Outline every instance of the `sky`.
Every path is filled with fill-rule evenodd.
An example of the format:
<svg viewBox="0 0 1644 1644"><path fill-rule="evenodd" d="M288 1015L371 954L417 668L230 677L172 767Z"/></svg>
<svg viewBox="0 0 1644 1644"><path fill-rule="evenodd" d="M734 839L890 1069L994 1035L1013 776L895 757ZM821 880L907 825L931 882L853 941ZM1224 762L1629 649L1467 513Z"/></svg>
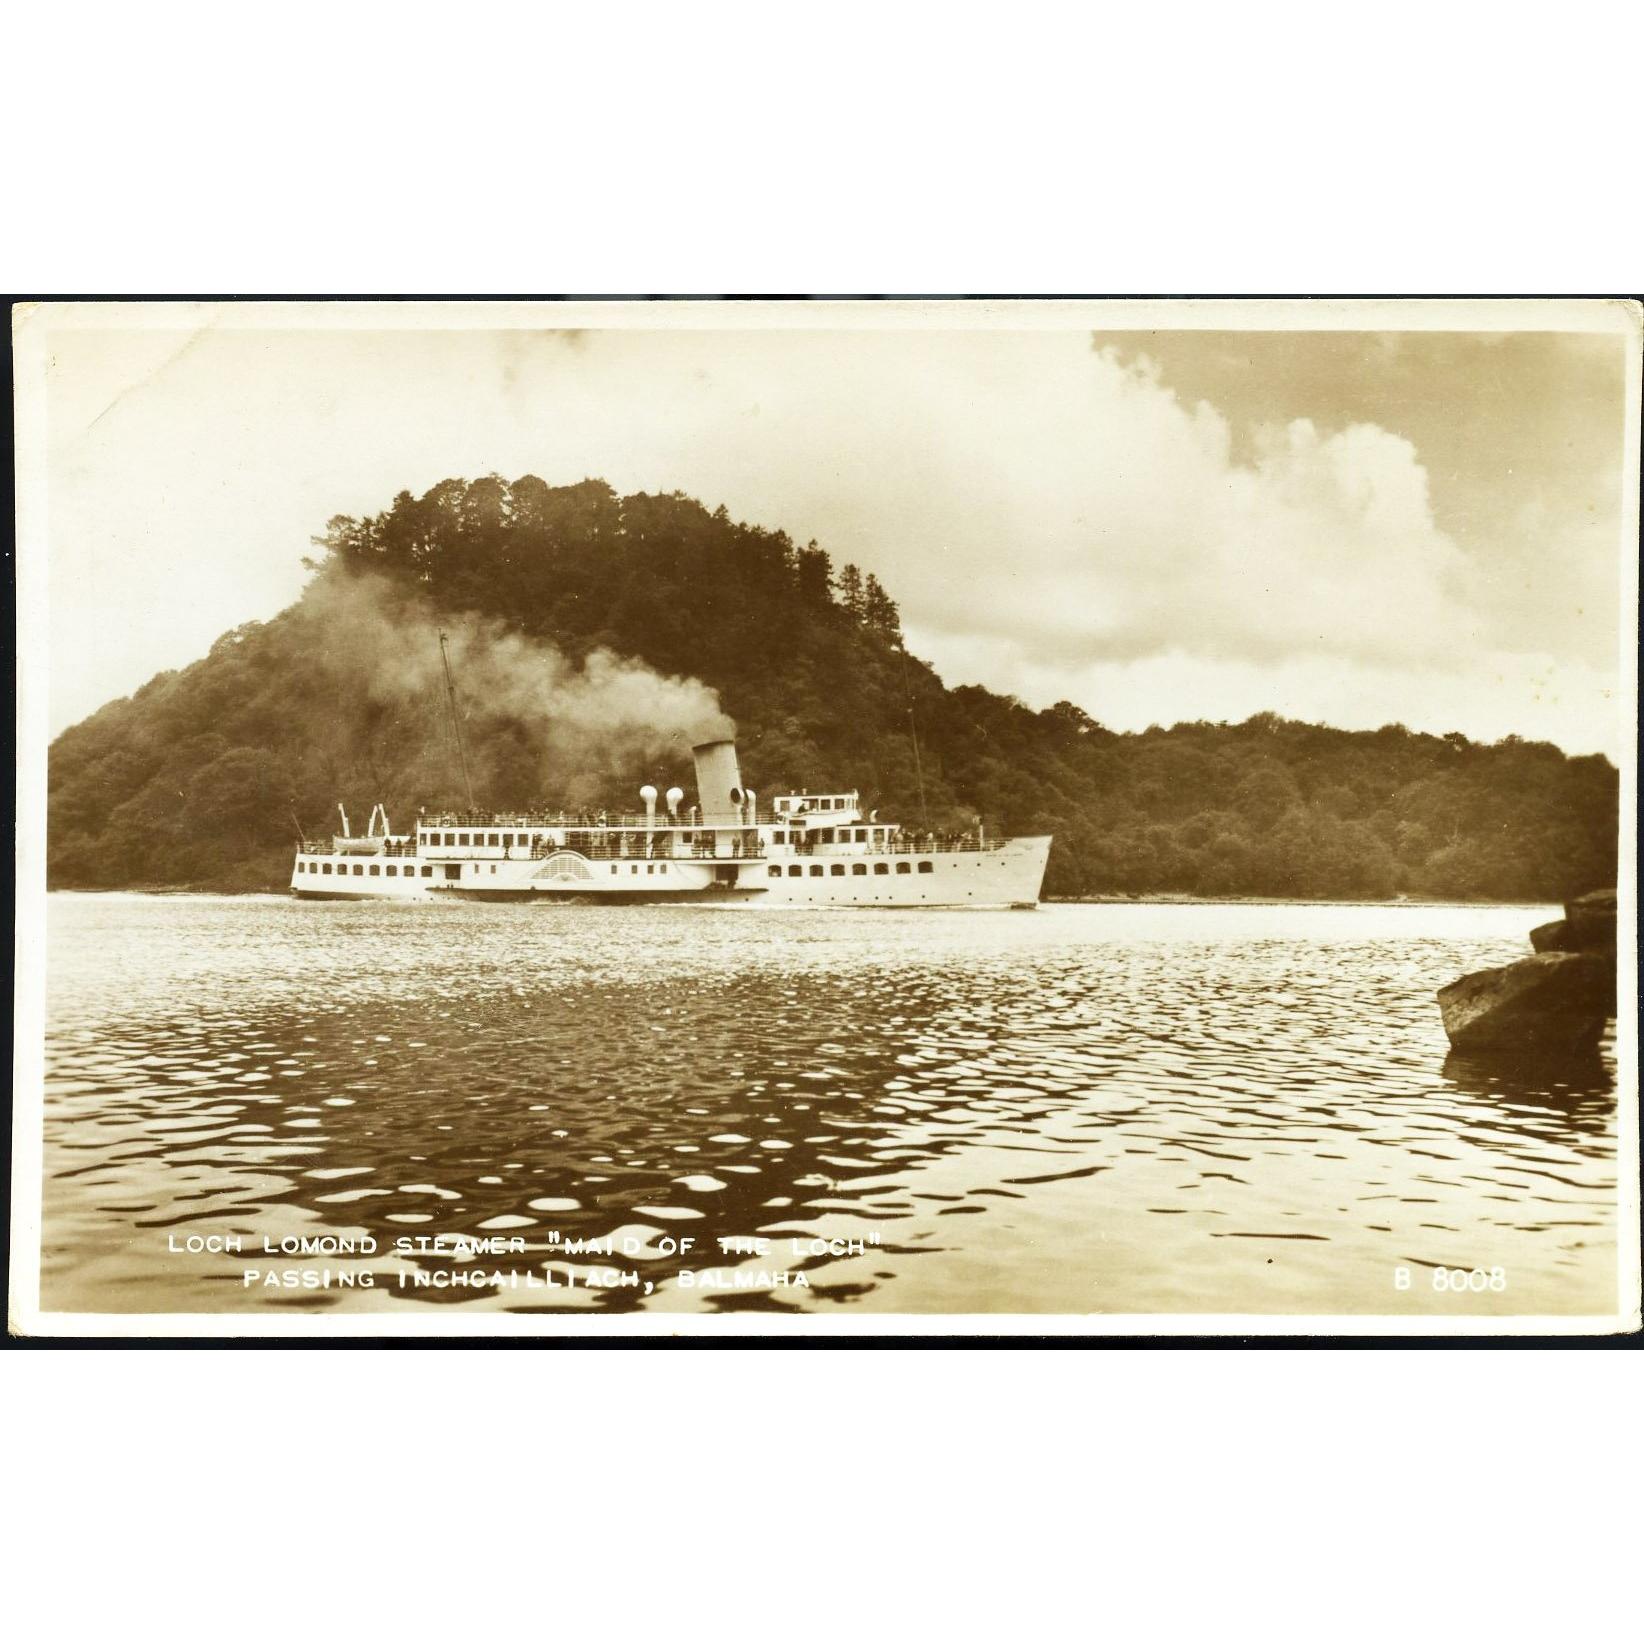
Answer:
<svg viewBox="0 0 1644 1644"><path fill-rule="evenodd" d="M451 476L536 474L553 485L601 476L622 492L679 490L875 572L901 607L908 643L952 684L979 683L1039 707L1067 698L1116 731L1266 712L1360 729L1390 723L1493 740L1511 733L1616 757L1623 739L1619 666L1625 336L1612 331L1123 330L1080 324L894 327L856 330L807 314L807 329L342 328L182 322L138 329L108 308L44 337L51 734L165 669L187 665L229 627L274 615L301 593L312 539L335 514L366 514Z"/></svg>

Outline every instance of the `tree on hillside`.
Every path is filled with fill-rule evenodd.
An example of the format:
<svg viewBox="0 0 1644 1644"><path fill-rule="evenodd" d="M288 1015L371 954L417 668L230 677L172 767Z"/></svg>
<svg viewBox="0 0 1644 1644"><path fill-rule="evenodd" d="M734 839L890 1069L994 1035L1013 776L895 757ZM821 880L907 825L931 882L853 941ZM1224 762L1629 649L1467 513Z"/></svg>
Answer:
<svg viewBox="0 0 1644 1644"><path fill-rule="evenodd" d="M191 667L166 673L63 733L51 747L48 840L51 884L278 886L287 881L293 810L304 827L326 831L340 799L358 816L382 800L396 819L463 802L443 691L396 686L410 654L433 658L441 623L468 619L522 651L550 645L570 670L602 651L642 662L661 676L704 681L737 722L745 772L759 792L858 786L887 819L1055 835L1046 893L1478 896L1552 901L1615 881L1619 794L1610 762L1511 737L1492 746L1390 726L1359 734L1259 714L1239 725L1202 721L1119 736L1068 700L1039 711L976 685L951 688L903 646L898 609L877 578L847 563L836 576L828 553L677 494L621 496L598 478L564 486L491 475L398 494L374 517L329 519L304 597L272 621L235 628ZM465 732L481 801L498 807L562 801L573 786L629 795L643 781L692 783L685 745L665 758L594 736L569 760L530 700L464 698ZM374 653L357 630L358 593L368 587L395 612L395 644Z"/></svg>

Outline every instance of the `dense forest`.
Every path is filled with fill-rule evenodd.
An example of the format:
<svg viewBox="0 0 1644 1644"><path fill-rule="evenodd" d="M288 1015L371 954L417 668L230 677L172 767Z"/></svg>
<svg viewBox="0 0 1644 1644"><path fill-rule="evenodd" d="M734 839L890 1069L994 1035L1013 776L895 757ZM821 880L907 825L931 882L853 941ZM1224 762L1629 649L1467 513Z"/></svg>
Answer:
<svg viewBox="0 0 1644 1644"><path fill-rule="evenodd" d="M163 674L60 735L50 754L49 875L53 887L279 888L287 883L293 839L329 833L340 801L358 823L379 800L402 829L417 811L465 804L464 762L477 804L502 809L608 801L629 809L641 781L692 787L688 742L735 719L745 779L761 793L858 786L885 817L945 827L980 816L992 830L1056 835L1045 891L1050 896L1160 893L1337 898L1429 897L1555 900L1615 882L1618 776L1608 761L1513 738L1489 746L1397 726L1357 734L1260 715L1241 724L1198 722L1117 735L1067 701L1040 711L973 685L951 689L903 648L897 606L875 577L679 494L619 496L600 480L564 487L489 477L400 495L375 518L330 520L304 597L272 621L231 631L192 667ZM437 636L447 631L460 749Z"/></svg>

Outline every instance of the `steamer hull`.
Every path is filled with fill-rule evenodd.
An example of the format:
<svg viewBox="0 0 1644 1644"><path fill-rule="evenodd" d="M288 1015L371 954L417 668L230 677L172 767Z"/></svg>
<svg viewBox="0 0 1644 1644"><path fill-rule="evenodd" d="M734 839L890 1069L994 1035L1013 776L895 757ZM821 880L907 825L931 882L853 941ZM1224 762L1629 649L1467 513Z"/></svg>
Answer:
<svg viewBox="0 0 1644 1644"><path fill-rule="evenodd" d="M989 841L981 833L911 834L862 810L857 793L779 795L763 814L752 792L742 787L733 744L719 741L696 749L701 805L684 814L678 809L684 793L670 789L666 816L656 813L656 789L642 789L647 811L635 816L461 815L420 820L414 834L383 833L302 846L294 864L290 887L300 899L426 902L437 900L534 901L766 907L1034 907L1039 900L1052 840L1049 835Z"/></svg>

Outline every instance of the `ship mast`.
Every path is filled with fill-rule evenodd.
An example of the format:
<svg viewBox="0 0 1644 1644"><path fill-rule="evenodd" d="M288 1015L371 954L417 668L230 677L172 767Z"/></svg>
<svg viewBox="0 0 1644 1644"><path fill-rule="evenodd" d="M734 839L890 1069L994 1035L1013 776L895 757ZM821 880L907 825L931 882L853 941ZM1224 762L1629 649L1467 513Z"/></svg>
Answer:
<svg viewBox="0 0 1644 1644"><path fill-rule="evenodd" d="M908 660L905 645L899 642L898 647L909 722L909 733L913 756L919 797L922 825L929 832L929 819L915 717L914 702L908 667Z"/></svg>
<svg viewBox="0 0 1644 1644"><path fill-rule="evenodd" d="M475 810L475 805L453 678L447 651L447 635L442 629L438 636L449 707L457 745L469 811Z"/></svg>

